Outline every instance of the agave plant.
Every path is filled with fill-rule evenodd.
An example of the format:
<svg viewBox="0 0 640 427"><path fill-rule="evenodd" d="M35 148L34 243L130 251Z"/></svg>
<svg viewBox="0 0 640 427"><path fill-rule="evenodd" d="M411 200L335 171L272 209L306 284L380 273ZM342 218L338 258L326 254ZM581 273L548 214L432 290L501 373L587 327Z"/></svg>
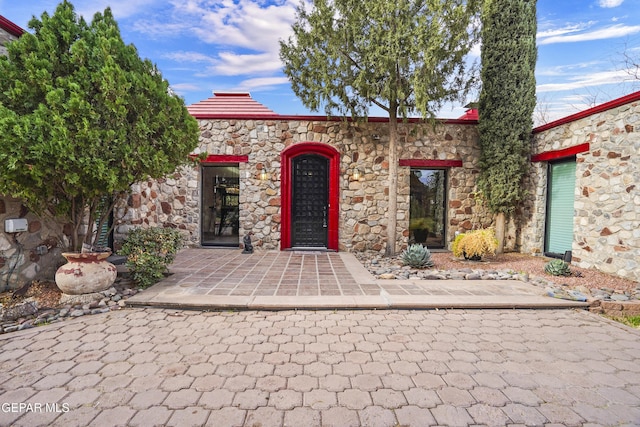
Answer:
<svg viewBox="0 0 640 427"><path fill-rule="evenodd" d="M571 271L568 263L560 259L553 259L546 264L544 268L545 272L551 275L556 276L571 276Z"/></svg>
<svg viewBox="0 0 640 427"><path fill-rule="evenodd" d="M434 266L434 264L431 258L431 254L429 250L424 246L419 244L411 244L402 254L402 260L404 265L408 265L414 268L430 268Z"/></svg>

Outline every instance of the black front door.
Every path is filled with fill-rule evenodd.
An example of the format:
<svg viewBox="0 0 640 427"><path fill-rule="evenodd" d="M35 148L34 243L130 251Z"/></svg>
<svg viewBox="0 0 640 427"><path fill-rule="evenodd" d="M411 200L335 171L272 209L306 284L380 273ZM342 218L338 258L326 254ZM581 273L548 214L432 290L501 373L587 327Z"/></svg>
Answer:
<svg viewBox="0 0 640 427"><path fill-rule="evenodd" d="M293 172L292 198L291 209L292 214L291 233L293 247L327 247L328 225L328 194L329 184L328 179L329 159L319 155L310 154L296 157L292 160Z"/></svg>

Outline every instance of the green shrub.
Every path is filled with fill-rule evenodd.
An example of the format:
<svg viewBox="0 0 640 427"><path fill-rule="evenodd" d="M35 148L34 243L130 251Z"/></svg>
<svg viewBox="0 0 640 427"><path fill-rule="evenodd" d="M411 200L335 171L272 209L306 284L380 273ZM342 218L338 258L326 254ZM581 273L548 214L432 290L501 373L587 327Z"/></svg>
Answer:
<svg viewBox="0 0 640 427"><path fill-rule="evenodd" d="M141 287L147 288L162 279L168 267L173 261L177 252L182 247L183 243L181 234L178 230L166 228L138 228L131 231L124 242L120 253L127 256L126 266L128 267L132 279Z"/></svg>
<svg viewBox="0 0 640 427"><path fill-rule="evenodd" d="M411 244L402 254L402 260L404 265L408 265L415 268L430 268L434 266L434 264L431 258L431 254L429 250L424 246L419 244Z"/></svg>

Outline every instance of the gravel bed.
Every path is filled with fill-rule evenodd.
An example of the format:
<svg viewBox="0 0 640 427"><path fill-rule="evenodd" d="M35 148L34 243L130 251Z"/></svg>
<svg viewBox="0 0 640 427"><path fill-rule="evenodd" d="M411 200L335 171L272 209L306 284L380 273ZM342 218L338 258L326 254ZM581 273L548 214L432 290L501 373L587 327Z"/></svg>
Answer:
<svg viewBox="0 0 640 427"><path fill-rule="evenodd" d="M354 254L368 271L379 279L473 279L478 280L515 279L525 281L559 294L575 291L579 292L589 299L623 301L640 300L640 283L601 272L594 269L585 269L571 265L572 276L553 276L545 273L544 266L551 258L515 253L508 253L486 257L479 261L470 261L456 258L449 252L432 252L432 259L435 265L430 269L414 269L403 265L400 254L394 257L388 258L376 252L363 252Z"/></svg>

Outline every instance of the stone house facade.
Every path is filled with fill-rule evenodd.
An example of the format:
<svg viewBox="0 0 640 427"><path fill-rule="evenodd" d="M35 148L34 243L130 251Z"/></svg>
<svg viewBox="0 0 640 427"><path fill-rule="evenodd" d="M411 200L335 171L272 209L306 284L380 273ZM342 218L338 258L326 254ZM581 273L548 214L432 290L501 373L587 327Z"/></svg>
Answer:
<svg viewBox="0 0 640 427"><path fill-rule="evenodd" d="M385 251L388 204L388 120L374 117L363 123L317 116L282 116L253 100L249 94L220 93L188 108L202 129L199 144L193 155L204 154L204 160L197 167L182 167L166 178L134 184L126 205L114 218L116 247L133 227L172 227L182 230L189 245L241 247L244 237L249 235L255 247L272 250L297 249L351 251ZM640 91L540 127L533 131L531 169L525 181L529 197L509 220L505 245L506 250L565 257L578 266L597 269L640 282ZM492 225L492 218L477 197L478 156L477 114L472 111L458 119L425 123L412 119L400 124L396 249L400 250L415 241L433 248L449 249L456 233ZM8 219L25 218L29 229L20 233L0 232L0 290L18 287L31 280L50 277L61 262L62 225L34 216L18 200L0 195L0 224ZM20 36L22 30L0 16L0 46Z"/></svg>
<svg viewBox="0 0 640 427"><path fill-rule="evenodd" d="M572 262L580 267L593 268L640 282L640 91L534 129L532 167L528 182L530 197L523 210L521 251L527 253L547 252L555 234L567 234L567 241L562 248L571 252ZM566 191L570 217L562 219L553 218L553 190L560 186L550 177L557 169L563 181L569 183L560 192L558 197L563 197L562 191ZM571 179L563 179L563 167L569 172Z"/></svg>
<svg viewBox="0 0 640 427"><path fill-rule="evenodd" d="M310 245L341 251L384 250L386 244L388 156L387 120L375 119L362 123L316 117L279 116L258 103L253 110L225 104L252 100L248 94L219 94L205 102L190 107L202 130L198 152L209 154L199 168L181 171L166 181L143 183L133 198L136 207L120 229L124 234L131 225L174 226L187 230L193 245L217 246L215 237L209 242L203 231L211 221L210 202L206 195L213 188L205 172L207 168L234 164L238 181L238 227L230 245L241 245L242 237L251 231L254 244L265 249L286 249L301 247L294 239L296 218L292 206L294 161L309 154L327 158L330 175L329 201L326 245ZM532 138L531 170L525 182L530 196L509 220L505 249L534 254L564 257L580 267L594 268L634 280L640 281L640 196L637 183L640 179L640 91L535 129ZM456 233L491 225L491 217L476 198L477 159L479 152L476 121L465 118L440 121L436 127L412 120L400 125L397 248L401 249L413 241L421 241L432 247L448 249ZM416 238L416 228L412 225L414 197L416 176L422 173L431 178L442 176L439 193L430 193L433 202L442 206L427 242ZM555 204L554 198L572 202L564 207L566 215ZM220 101L220 108L210 105Z"/></svg>
<svg viewBox="0 0 640 427"><path fill-rule="evenodd" d="M198 121L202 132L197 153L208 153L199 169L183 168L173 176L159 182L147 182L136 186L125 221L117 230L123 237L131 226L172 226L188 231L193 245L238 245L250 231L254 245L265 249L316 248L345 251L384 250L386 243L388 196L388 125L384 119L371 119L365 123L322 117L280 116L256 102L247 94L219 94L189 108ZM434 124L411 120L400 125L398 195L397 250L417 239L410 223L412 175L415 186L439 194L425 230L436 247L446 248L456 232L487 225L491 221L474 211L475 178L478 173L478 135L474 120L442 120ZM222 200L214 201L212 195L224 191L227 198L231 187L216 184L225 168L230 170L237 194L237 226L229 225L220 213ZM303 193L318 192L305 200L306 206L295 205ZM295 227L309 218L308 230ZM320 181L309 180L308 175L320 173ZM208 169L217 169L216 175L209 174ZM425 183L420 184L417 172ZM318 216L306 218L315 212Z"/></svg>

